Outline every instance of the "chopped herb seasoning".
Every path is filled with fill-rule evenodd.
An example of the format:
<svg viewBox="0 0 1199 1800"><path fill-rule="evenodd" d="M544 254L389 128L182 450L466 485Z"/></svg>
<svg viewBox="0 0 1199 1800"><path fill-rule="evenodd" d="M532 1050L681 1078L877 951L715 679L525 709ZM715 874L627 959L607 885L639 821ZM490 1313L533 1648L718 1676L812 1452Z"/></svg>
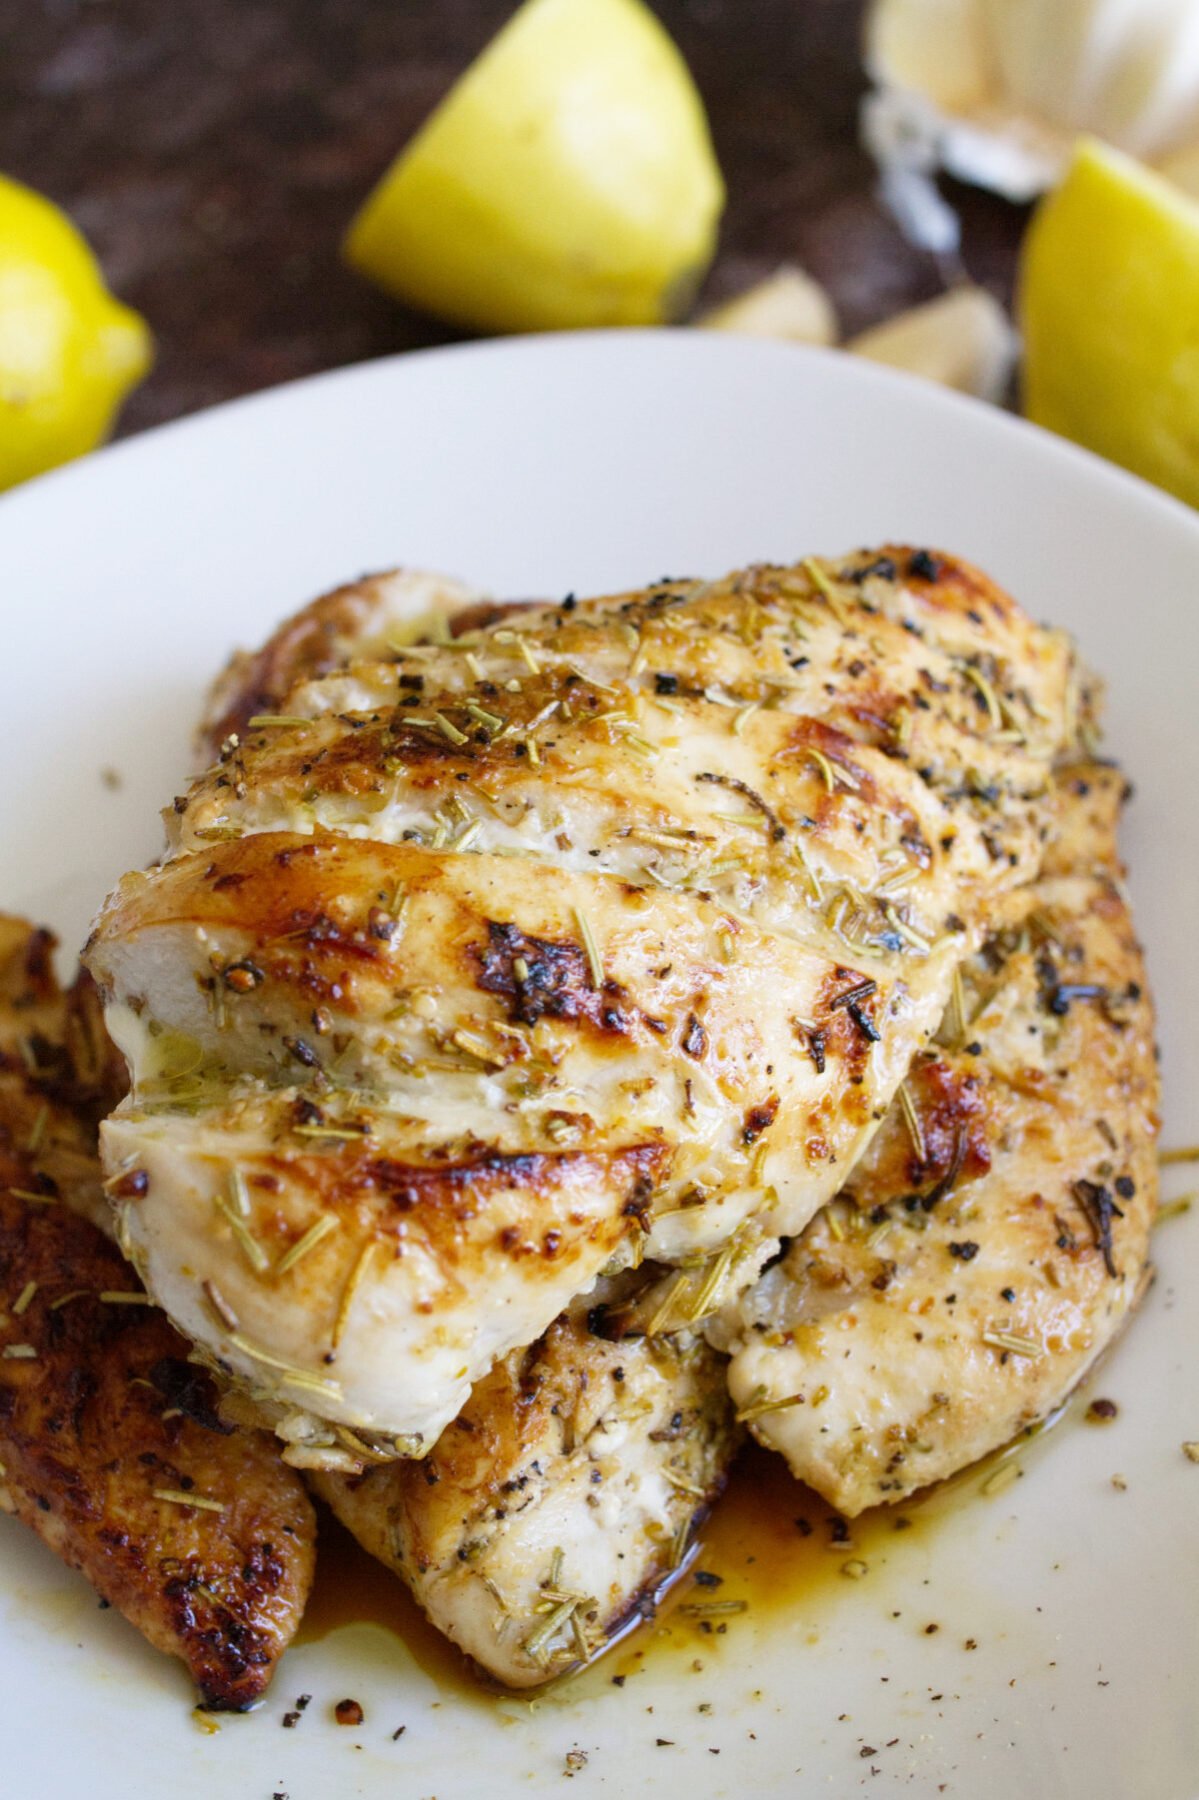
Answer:
<svg viewBox="0 0 1199 1800"><path fill-rule="evenodd" d="M832 1011L844 1007L848 1010L852 1005L877 993L877 982L870 978L865 978L835 995L828 1002L828 1010Z"/></svg>
<svg viewBox="0 0 1199 1800"><path fill-rule="evenodd" d="M574 915L587 959L592 986L598 991L603 989L605 981L603 962L592 928L586 916L580 909L576 908Z"/></svg>
<svg viewBox="0 0 1199 1800"><path fill-rule="evenodd" d="M687 1603L679 1607L680 1613L688 1617L709 1618L717 1616L742 1614L748 1610L748 1602L744 1599L696 1602Z"/></svg>
<svg viewBox="0 0 1199 1800"><path fill-rule="evenodd" d="M963 1166L967 1143L967 1125L960 1119L956 1121L950 1162L945 1174L928 1193L921 1197L920 1204L924 1212L931 1212L952 1191Z"/></svg>
<svg viewBox="0 0 1199 1800"><path fill-rule="evenodd" d="M770 838L774 841L782 841L786 836L786 830L775 812L756 790L738 778L710 772L702 772L693 777L697 782L720 786L739 793L762 815L767 824Z"/></svg>
<svg viewBox="0 0 1199 1800"><path fill-rule="evenodd" d="M982 1342L1006 1354L1013 1354L1028 1358L1039 1358L1043 1353L1042 1346L1034 1340L1004 1329L990 1329L982 1333Z"/></svg>
<svg viewBox="0 0 1199 1800"><path fill-rule="evenodd" d="M924 1164L928 1161L928 1154L920 1117L906 1080L900 1083L898 1093L905 1122L919 1163Z"/></svg>
<svg viewBox="0 0 1199 1800"><path fill-rule="evenodd" d="M741 1407L734 1416L740 1425L752 1424L753 1420L764 1418L767 1413L785 1412L794 1406L803 1406L805 1397L803 1394L785 1394L780 1400L774 1400L764 1397L750 1401L748 1405Z"/></svg>
<svg viewBox="0 0 1199 1800"><path fill-rule="evenodd" d="M30 1280L25 1285L11 1309L14 1316L22 1316L32 1301L38 1289L37 1281Z"/></svg>
<svg viewBox="0 0 1199 1800"><path fill-rule="evenodd" d="M326 1213L319 1218L289 1249L277 1263L274 1271L277 1276L286 1274L332 1232L338 1229L339 1221L336 1216Z"/></svg>
<svg viewBox="0 0 1199 1800"><path fill-rule="evenodd" d="M241 1210L240 1198L244 1191L234 1180L231 1184L232 1199L219 1191L213 1197L213 1206L229 1226L243 1256L254 1272L261 1276L269 1266L268 1256L247 1225Z"/></svg>
<svg viewBox="0 0 1199 1800"><path fill-rule="evenodd" d="M849 1002L846 1006L846 1011L859 1033L867 1042L872 1044L880 1042L882 1034L857 1002Z"/></svg>
<svg viewBox="0 0 1199 1800"><path fill-rule="evenodd" d="M1096 1245L1102 1253L1106 1270L1110 1277L1117 1278L1119 1273L1113 1255L1112 1221L1114 1217L1124 1219L1123 1211L1115 1202L1107 1186L1083 1179L1074 1183L1073 1191L1088 1219Z"/></svg>
<svg viewBox="0 0 1199 1800"><path fill-rule="evenodd" d="M226 1508L224 1504L210 1498L180 1489L156 1488L151 1491L154 1498L176 1505L193 1507L201 1510L224 1514Z"/></svg>

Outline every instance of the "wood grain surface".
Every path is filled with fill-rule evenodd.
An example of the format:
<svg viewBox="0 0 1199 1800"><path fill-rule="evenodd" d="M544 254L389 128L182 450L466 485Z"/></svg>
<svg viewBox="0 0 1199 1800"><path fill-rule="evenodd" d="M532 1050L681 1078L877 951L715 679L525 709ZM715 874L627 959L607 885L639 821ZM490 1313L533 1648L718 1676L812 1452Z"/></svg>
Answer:
<svg viewBox="0 0 1199 1800"><path fill-rule="evenodd" d="M0 0L0 169L33 185L64 205L89 236L116 291L148 317L159 343L156 370L126 406L121 430L126 433L299 375L452 337L439 323L403 309L340 266L337 244L358 203L402 144L512 9L511 0ZM908 248L875 199L873 169L857 144L862 0L653 0L688 60L707 104L730 198L706 298L723 297L793 259L830 287L846 331L856 330L939 290L941 274L928 258ZM956 188L968 272L1006 298L1024 217L992 196Z"/></svg>

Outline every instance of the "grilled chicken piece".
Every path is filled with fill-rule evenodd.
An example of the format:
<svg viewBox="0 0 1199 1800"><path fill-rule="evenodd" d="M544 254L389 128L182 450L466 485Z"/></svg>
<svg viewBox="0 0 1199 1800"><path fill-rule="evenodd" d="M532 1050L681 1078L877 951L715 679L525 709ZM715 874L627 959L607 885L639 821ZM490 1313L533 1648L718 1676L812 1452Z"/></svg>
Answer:
<svg viewBox="0 0 1199 1800"><path fill-rule="evenodd" d="M458 614L485 618L487 604L483 595L448 576L401 569L365 576L323 595L287 619L257 652L237 652L211 688L198 740L209 756L216 757L231 734L240 734L254 715L274 713L300 680L320 677L355 657L392 654L398 645L443 637Z"/></svg>
<svg viewBox="0 0 1199 1800"><path fill-rule="evenodd" d="M1043 880L1005 903L1006 921L968 966L937 1051L918 1059L906 1084L908 1109L897 1103L843 1193L712 1329L713 1340L731 1351L730 1390L758 1439L783 1453L794 1473L847 1515L899 1498L982 1457L1058 1406L1110 1342L1147 1285L1149 1234L1156 1206L1157 1081L1152 1012L1141 955L1120 886L1114 827L1124 782L1116 771L1095 765L1062 780L1060 826Z"/></svg>
<svg viewBox="0 0 1199 1800"><path fill-rule="evenodd" d="M161 1649L184 1660L207 1706L241 1709L259 1697L297 1624L312 1578L315 1526L307 1495L268 1434L223 1425L211 1377L188 1362L189 1347L141 1291L135 1274L87 1218L98 1211L112 1225L100 1185L95 1112L109 1096L113 1070L96 1001L86 981L62 994L53 976L51 935L13 918L0 922L0 1499Z"/></svg>
<svg viewBox="0 0 1199 1800"><path fill-rule="evenodd" d="M316 1474L313 1486L365 1547L404 1579L431 1620L487 1672L512 1689L535 1685L596 1654L681 1565L692 1529L722 1488L738 1440L720 1358L695 1336L611 1343L593 1335L578 1308L529 1349L511 1354L492 1369L424 1462L393 1462L356 1477Z"/></svg>
<svg viewBox="0 0 1199 1800"><path fill-rule="evenodd" d="M0 1322L0 1500L134 1624L156 1648L182 1659L208 1708L243 1710L260 1697L299 1622L314 1571L315 1521L298 1475L283 1465L271 1435L221 1423L212 1379L188 1361L189 1347L143 1294L130 1267L94 1227L57 1204L35 1204L12 1192L29 1179L27 1167L6 1148L0 1151L0 1291L8 1302Z"/></svg>
<svg viewBox="0 0 1199 1800"><path fill-rule="evenodd" d="M615 1255L680 1263L708 1255L723 1278L748 1280L777 1235L800 1231L860 1153L948 1000L954 967L975 944L996 897L1037 872L1052 760L1088 726L1094 703L1063 637L1032 626L1012 601L968 566L898 549L833 567L765 568L527 614L293 688L280 721L253 729L175 806L173 859L125 881L104 910L88 954L135 1089L104 1130L109 1170L142 1174L145 1189L122 1209L122 1241L175 1321L243 1384L398 1452L427 1449L497 1357L534 1340Z"/></svg>
<svg viewBox="0 0 1199 1800"><path fill-rule="evenodd" d="M115 1051L104 1028L100 1003L90 976L81 971L70 989L60 989L53 970L54 935L17 918L0 914L0 1118L11 1143L26 1150L30 1158L29 1184L34 1191L59 1199L111 1235L112 1212L102 1188L96 1141L98 1121L120 1101L126 1088L124 1059Z"/></svg>

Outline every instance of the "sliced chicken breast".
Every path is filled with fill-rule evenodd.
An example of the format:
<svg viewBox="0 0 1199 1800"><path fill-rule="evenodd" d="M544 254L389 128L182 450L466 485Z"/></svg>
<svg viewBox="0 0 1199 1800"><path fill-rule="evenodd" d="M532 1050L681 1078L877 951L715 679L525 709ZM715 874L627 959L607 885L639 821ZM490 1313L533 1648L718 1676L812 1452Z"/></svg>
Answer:
<svg viewBox="0 0 1199 1800"><path fill-rule="evenodd" d="M6 1098L0 1094L0 1507L22 1520L162 1651L183 1660L207 1708L242 1710L259 1699L300 1619L314 1567L315 1520L299 1476L281 1463L277 1442L265 1432L228 1426L218 1417L216 1389L208 1375L189 1362L189 1346L145 1296L132 1270L95 1227L49 1196L25 1150L23 1114L15 1134Z"/></svg>
<svg viewBox="0 0 1199 1800"><path fill-rule="evenodd" d="M306 1381L311 1414L407 1451L427 1449L495 1359L534 1339L613 1259L736 1264L746 1280L778 1235L800 1231L864 1148L914 1053L928 1041L995 899L1035 873L1043 851L1051 761L1090 727L1095 702L1062 636L1037 629L977 571L925 552L893 551L544 609L327 677L292 690L286 712L250 730L175 808L173 859L126 881L107 905L87 954L135 1087L104 1132L110 1171L142 1178L122 1213L123 1242L174 1319L228 1372L289 1413Z"/></svg>
<svg viewBox="0 0 1199 1800"><path fill-rule="evenodd" d="M400 645L447 636L452 619L485 606L485 596L450 577L405 568L365 576L330 591L289 617L256 652L237 651L212 686L197 738L204 752L214 759L231 736L242 733L252 716L275 713L298 682L322 676L343 665L351 656L389 655Z"/></svg>
<svg viewBox="0 0 1199 1800"><path fill-rule="evenodd" d="M1058 1406L1107 1346L1144 1290L1157 1192L1156 1141L1158 1094L1152 1011L1142 959L1120 881L1114 826L1124 782L1116 770L1093 764L1062 778L1059 823L1044 878L1004 904L1004 920L966 966L937 1048L917 1058L902 1095L840 1196L711 1328L712 1340L732 1352L730 1386L740 1414L762 1442L782 1452L794 1473L847 1515L904 1496L982 1457Z"/></svg>
<svg viewBox="0 0 1199 1800"><path fill-rule="evenodd" d="M694 1335L611 1343L590 1333L585 1311L558 1320L538 1343L497 1363L423 1463L392 1463L356 1477L326 1473L313 1476L315 1488L361 1543L407 1583L429 1618L486 1672L513 1689L536 1685L596 1655L682 1565L692 1530L722 1487L738 1440L719 1357Z"/></svg>

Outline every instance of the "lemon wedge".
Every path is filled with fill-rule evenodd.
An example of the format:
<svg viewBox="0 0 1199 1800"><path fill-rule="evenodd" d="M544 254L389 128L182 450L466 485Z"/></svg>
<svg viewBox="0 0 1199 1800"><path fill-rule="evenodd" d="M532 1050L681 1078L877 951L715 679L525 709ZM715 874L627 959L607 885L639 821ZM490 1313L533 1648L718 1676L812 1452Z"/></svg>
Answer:
<svg viewBox="0 0 1199 1800"><path fill-rule="evenodd" d="M151 336L143 320L109 294L97 263L81 234L59 209L25 186L0 175L0 488L5 488L92 449L107 436L124 396L146 371L151 361Z"/></svg>
<svg viewBox="0 0 1199 1800"><path fill-rule="evenodd" d="M661 323L685 311L711 259L724 193L701 101L674 43L641 0L526 0L382 178L352 223L343 249L350 264L405 302L474 329L507 331Z"/></svg>
<svg viewBox="0 0 1199 1800"><path fill-rule="evenodd" d="M1165 180L1116 150L1087 139L1081 143L1062 184L1039 208L1025 240L1020 281L1020 316L1025 340L1024 405L1029 418L1083 444L1199 507L1199 206Z"/></svg>

